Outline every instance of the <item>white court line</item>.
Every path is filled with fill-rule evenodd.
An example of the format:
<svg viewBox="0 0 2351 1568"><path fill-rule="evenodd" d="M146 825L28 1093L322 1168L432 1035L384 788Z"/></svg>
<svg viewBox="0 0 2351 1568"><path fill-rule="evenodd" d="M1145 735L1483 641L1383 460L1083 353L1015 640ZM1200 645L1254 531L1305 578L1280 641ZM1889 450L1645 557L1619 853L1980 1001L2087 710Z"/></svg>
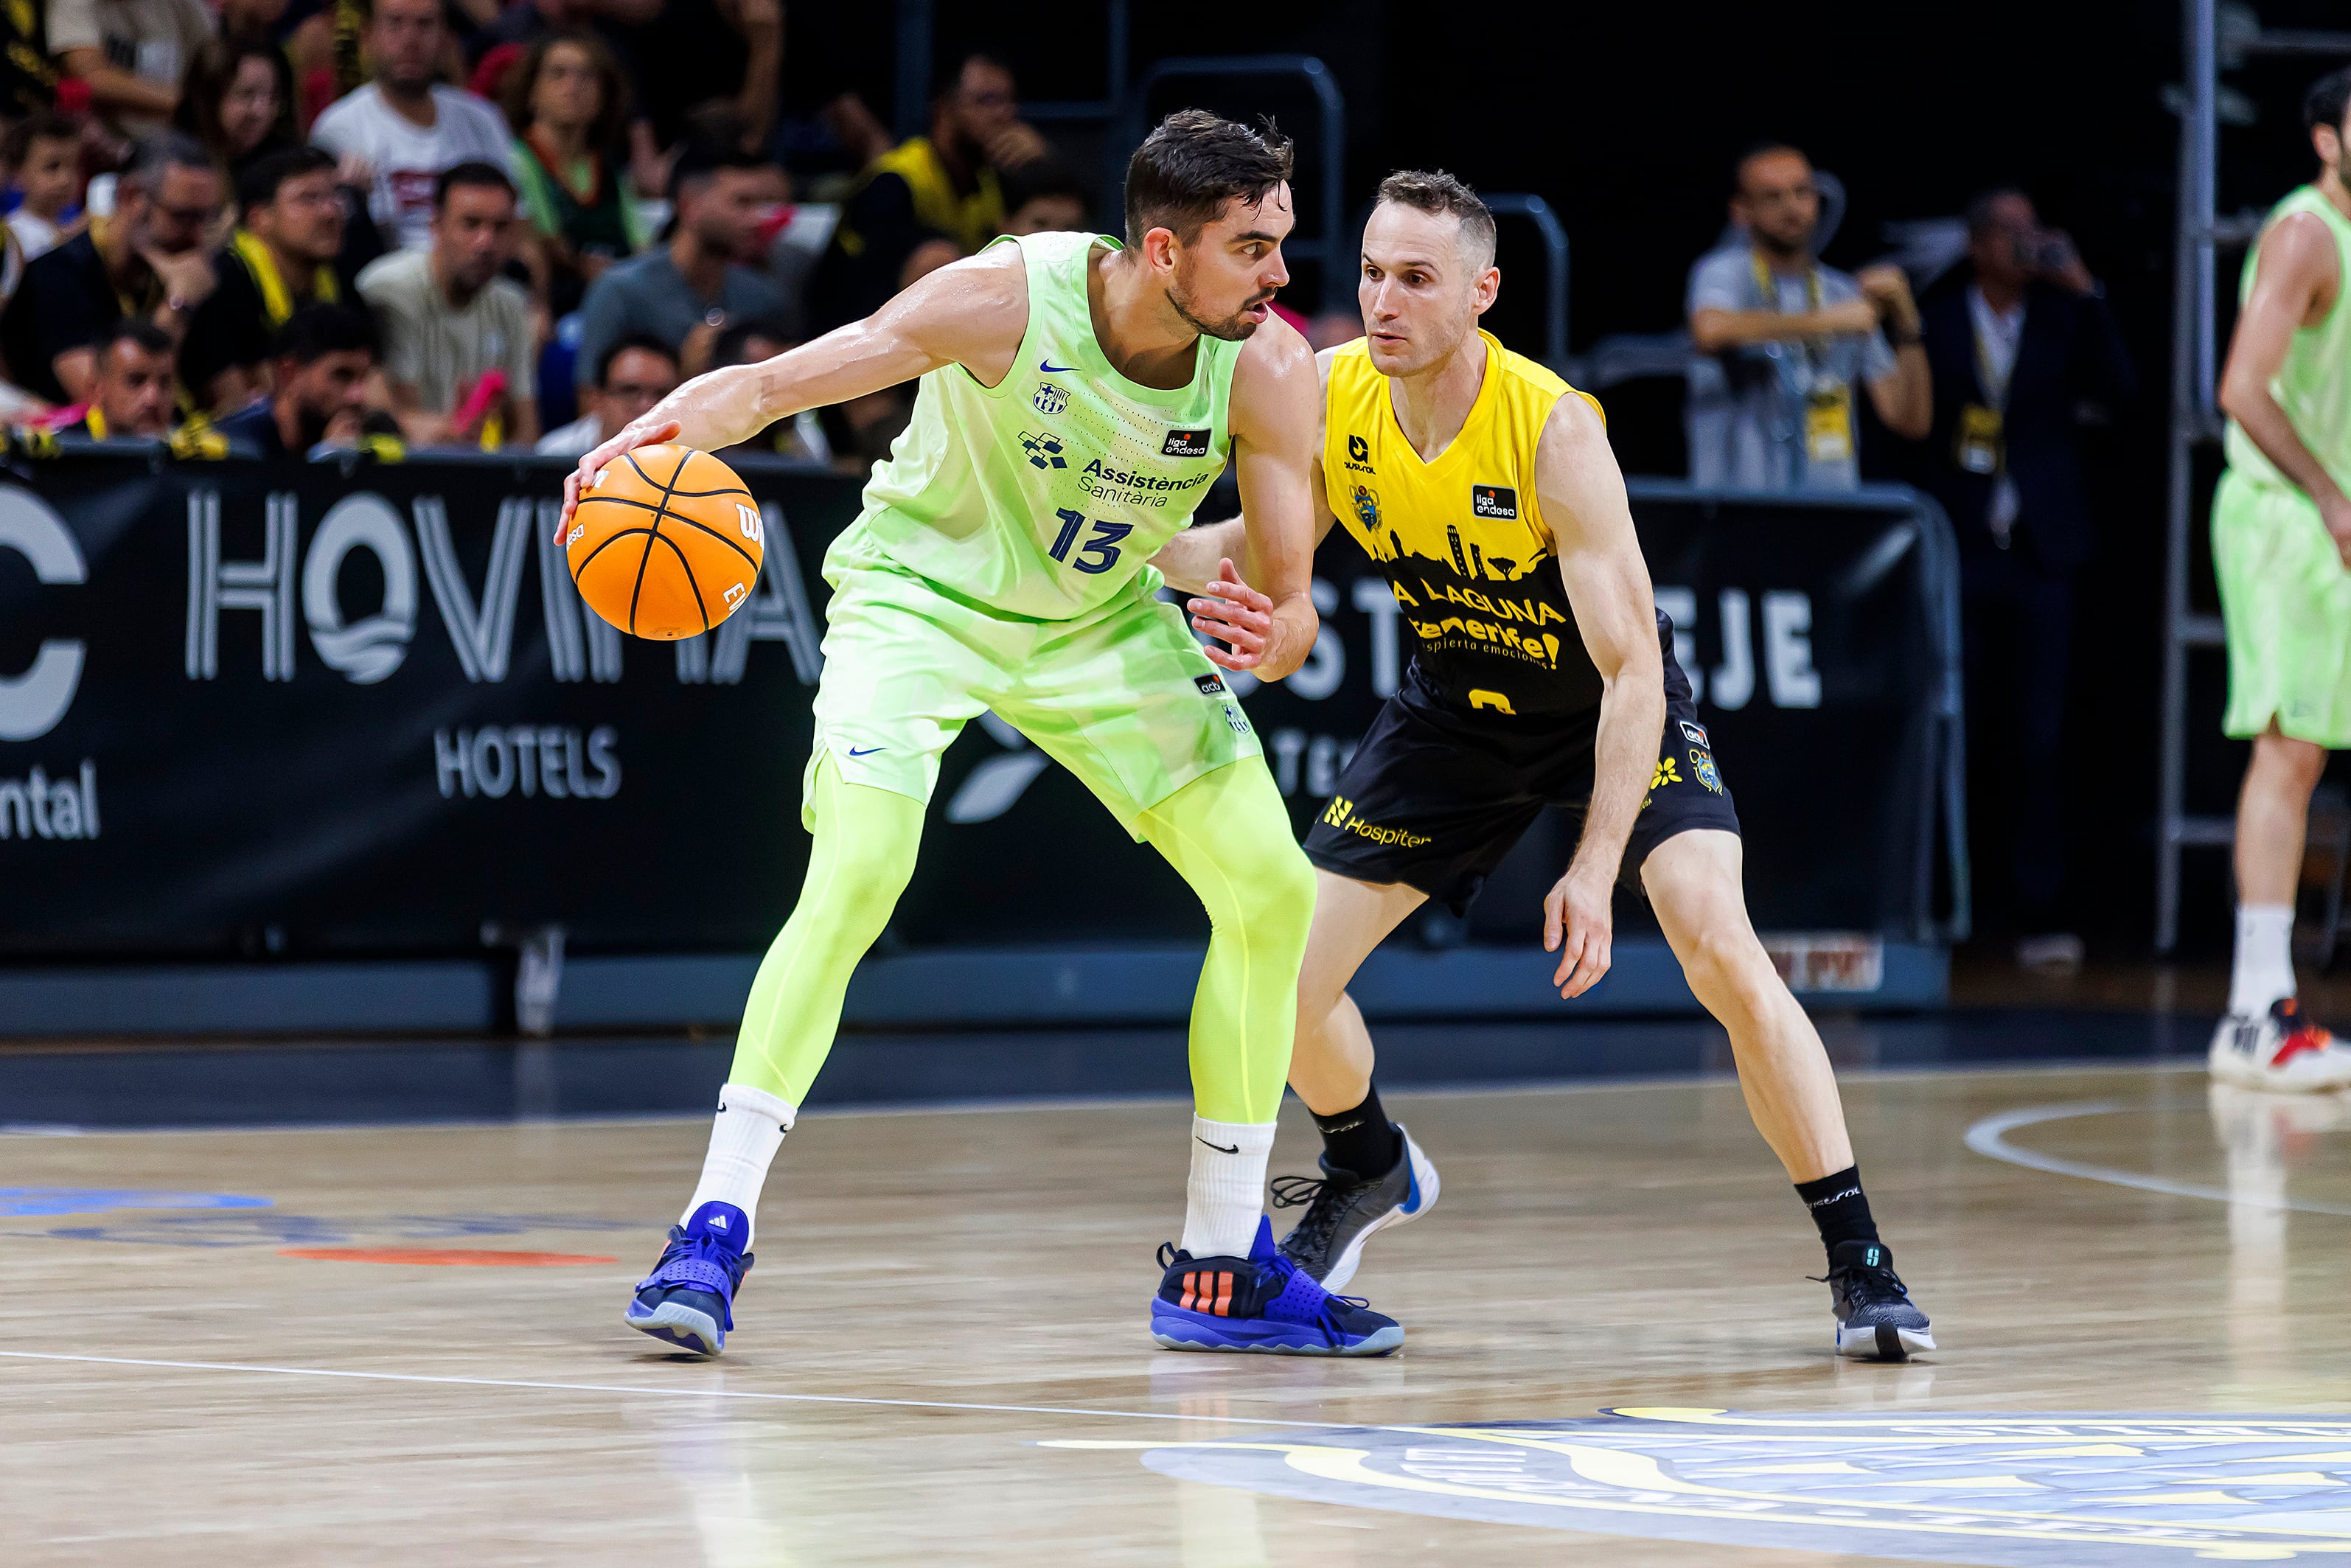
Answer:
<svg viewBox="0 0 2351 1568"><path fill-rule="evenodd" d="M1338 1426L1371 1430L1417 1431L1418 1427L1392 1427L1372 1424L1134 1411L758 1392L743 1390L673 1388L385 1373L238 1364L227 1364L0 1351L0 1357L48 1362L407 1383L575 1392L600 1392L668 1397L715 1398L956 1410L989 1413L1048 1414L1127 1419L1196 1421L1297 1428Z"/></svg>
<svg viewBox="0 0 2351 1568"><path fill-rule="evenodd" d="M2335 1216L2351 1216L2351 1206L2328 1205L2284 1197L2238 1194L2226 1188L2185 1182L2042 1154L2007 1143L2004 1134L2020 1127L2068 1119L2162 1107L2114 1102L2090 1102L2026 1107L1988 1116L1970 1125L1965 1135L1966 1146L1980 1155L2032 1169L2157 1193L2260 1208L2298 1211Z"/></svg>

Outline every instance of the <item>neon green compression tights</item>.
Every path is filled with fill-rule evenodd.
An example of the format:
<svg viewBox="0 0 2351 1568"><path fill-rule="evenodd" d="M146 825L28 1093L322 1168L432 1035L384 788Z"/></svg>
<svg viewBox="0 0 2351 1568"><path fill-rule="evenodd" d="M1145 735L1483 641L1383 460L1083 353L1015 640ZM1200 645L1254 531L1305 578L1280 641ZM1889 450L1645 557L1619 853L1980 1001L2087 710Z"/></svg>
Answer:
<svg viewBox="0 0 2351 1568"><path fill-rule="evenodd" d="M1211 918L1211 938L1191 1014L1189 1056L1197 1114L1219 1122L1266 1124L1275 1119L1291 1051L1297 978L1314 905L1315 879L1292 834L1286 810L1262 761L1247 758L1196 779L1138 816L1143 833L1197 894ZM799 903L763 960L750 993L728 1080L800 1104L833 1044L848 981L856 964L880 935L914 868L925 807L907 795L843 781L828 758L818 768L810 808L814 845Z"/></svg>

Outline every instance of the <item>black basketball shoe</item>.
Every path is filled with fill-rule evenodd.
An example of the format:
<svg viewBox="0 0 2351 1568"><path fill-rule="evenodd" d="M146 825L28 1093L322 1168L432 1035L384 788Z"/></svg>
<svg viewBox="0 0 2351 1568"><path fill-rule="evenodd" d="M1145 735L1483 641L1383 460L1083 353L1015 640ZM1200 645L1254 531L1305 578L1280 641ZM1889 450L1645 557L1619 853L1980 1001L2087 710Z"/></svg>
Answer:
<svg viewBox="0 0 2351 1568"><path fill-rule="evenodd" d="M1277 1177L1271 1185L1276 1208L1306 1206L1307 1213L1280 1244L1281 1252L1330 1290L1346 1285L1358 1268L1364 1245L1375 1231L1418 1218L1436 1203L1441 1187L1437 1170L1399 1124L1396 1127L1402 1150L1391 1169L1370 1178L1332 1166L1326 1156L1319 1162L1325 1175L1319 1179L1294 1176Z"/></svg>
<svg viewBox="0 0 2351 1568"><path fill-rule="evenodd" d="M1935 1349L1928 1319L1912 1301L1907 1289L1892 1267L1890 1250L1878 1241L1850 1240L1839 1243L1830 1253L1830 1268L1824 1281L1831 1288L1837 1354L1847 1357L1900 1362L1915 1352Z"/></svg>

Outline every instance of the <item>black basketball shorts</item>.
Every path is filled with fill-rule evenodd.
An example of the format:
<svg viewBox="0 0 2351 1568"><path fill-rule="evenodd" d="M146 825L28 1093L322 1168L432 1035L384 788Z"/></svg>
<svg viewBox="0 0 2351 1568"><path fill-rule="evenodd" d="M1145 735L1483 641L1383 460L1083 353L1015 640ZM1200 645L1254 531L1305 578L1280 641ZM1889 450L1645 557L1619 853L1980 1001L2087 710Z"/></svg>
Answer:
<svg viewBox="0 0 2351 1568"><path fill-rule="evenodd" d="M1445 706L1409 680L1386 703L1347 764L1333 796L1307 834L1304 852L1319 868L1367 883L1407 883L1461 915L1494 869L1548 804L1582 813L1593 787L1598 710L1560 720L1462 713ZM1657 761L1624 856L1619 882L1638 893L1640 868L1655 847L1681 831L1703 828L1739 832L1737 813L1684 676L1667 662L1667 718Z"/></svg>

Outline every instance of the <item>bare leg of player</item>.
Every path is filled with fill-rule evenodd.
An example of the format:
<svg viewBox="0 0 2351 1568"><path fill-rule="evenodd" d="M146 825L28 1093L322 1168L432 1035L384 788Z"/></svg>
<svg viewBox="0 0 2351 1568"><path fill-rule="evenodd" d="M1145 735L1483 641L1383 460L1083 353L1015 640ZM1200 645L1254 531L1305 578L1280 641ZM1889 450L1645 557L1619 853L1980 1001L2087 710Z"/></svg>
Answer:
<svg viewBox="0 0 2351 1568"><path fill-rule="evenodd" d="M1364 960L1427 895L1405 883L1367 883L1317 869L1317 906L1301 973L1298 1019L1288 1081L1312 1114L1324 1141L1321 1177L1280 1176L1272 1184L1277 1207L1306 1206L1307 1213L1280 1245L1303 1270L1334 1291L1344 1285L1357 1269L1364 1242L1376 1230L1416 1218L1436 1202L1438 1174L1402 1127L1388 1121L1372 1082L1374 1049L1361 1013L1345 988Z"/></svg>
<svg viewBox="0 0 2351 1568"><path fill-rule="evenodd" d="M2210 1071L2219 1081L2264 1092L2331 1092L2351 1084L2351 1051L2300 1011L2291 949L2294 901L2303 860L2309 800L2327 761L2323 747L2283 735L2273 723L2255 739L2238 802L2234 862L2238 895L2231 981L2227 1014L2217 1028L2209 1055Z"/></svg>
<svg viewBox="0 0 2351 1568"><path fill-rule="evenodd" d="M1802 1186L1855 1164L1836 1082L1819 1034L1772 966L1752 928L1743 898L1743 845L1737 834L1696 829L1667 839L1650 852L1642 868L1643 885L1695 996L1729 1033L1740 1082L1755 1124L1794 1182Z"/></svg>
<svg viewBox="0 0 2351 1568"><path fill-rule="evenodd" d="M1374 1050L1362 1014L1344 988L1365 958L1427 895L1404 883L1370 884L1318 869L1316 909L1301 974L1298 1020L1289 1079L1291 1087L1317 1118L1337 1115L1362 1104L1371 1086Z"/></svg>
<svg viewBox="0 0 2351 1568"><path fill-rule="evenodd" d="M1755 1122L1813 1216L1826 1251L1837 1352L1848 1356L1897 1360L1935 1346L1927 1317L1909 1298L1877 1233L1854 1159L1837 1085L1819 1035L1771 963L1751 926L1742 894L1743 845L1736 833L1701 828L1676 834L1653 848L1642 864L1642 883L1694 994L1729 1033L1741 1089Z"/></svg>

